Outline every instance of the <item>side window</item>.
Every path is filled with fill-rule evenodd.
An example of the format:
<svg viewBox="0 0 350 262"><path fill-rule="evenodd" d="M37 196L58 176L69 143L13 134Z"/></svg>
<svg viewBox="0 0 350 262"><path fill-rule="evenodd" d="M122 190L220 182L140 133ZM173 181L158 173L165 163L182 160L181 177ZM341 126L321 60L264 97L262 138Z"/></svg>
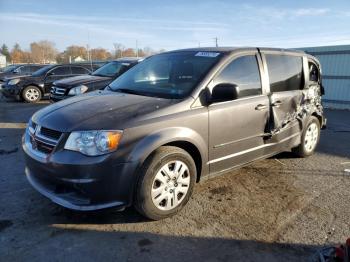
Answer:
<svg viewBox="0 0 350 262"><path fill-rule="evenodd" d="M319 80L319 72L318 68L314 63L309 61L308 65L309 69L309 80L313 82L318 82Z"/></svg>
<svg viewBox="0 0 350 262"><path fill-rule="evenodd" d="M30 69L30 73L33 73L41 68L40 66L31 66Z"/></svg>
<svg viewBox="0 0 350 262"><path fill-rule="evenodd" d="M73 66L71 67L72 73L73 74L77 74L79 75L84 74L88 74L91 72L85 68L78 66Z"/></svg>
<svg viewBox="0 0 350 262"><path fill-rule="evenodd" d="M19 68L20 74L31 74L30 70L30 66L23 66Z"/></svg>
<svg viewBox="0 0 350 262"><path fill-rule="evenodd" d="M269 78L270 84L270 92L281 92L286 91L299 90L303 89L304 84L303 75L303 68L302 57L295 56L281 55L277 55L267 54L266 57Z"/></svg>
<svg viewBox="0 0 350 262"><path fill-rule="evenodd" d="M59 76L60 75L67 75L71 74L70 69L70 67L66 66L62 66L58 67L52 70L51 72L55 75Z"/></svg>
<svg viewBox="0 0 350 262"><path fill-rule="evenodd" d="M228 65L224 69L214 80L214 84L227 83L231 83L237 85L239 88L239 98L256 95L262 94L262 89L259 68L256 56L254 55L249 55L240 57L234 60Z"/></svg>

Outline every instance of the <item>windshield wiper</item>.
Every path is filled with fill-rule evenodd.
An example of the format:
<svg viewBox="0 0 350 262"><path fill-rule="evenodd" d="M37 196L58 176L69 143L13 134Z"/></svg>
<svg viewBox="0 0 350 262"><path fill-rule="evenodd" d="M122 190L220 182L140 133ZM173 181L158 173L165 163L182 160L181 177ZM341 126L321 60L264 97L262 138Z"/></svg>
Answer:
<svg viewBox="0 0 350 262"><path fill-rule="evenodd" d="M90 75L94 76L107 77L106 75L96 74L92 74Z"/></svg>
<svg viewBox="0 0 350 262"><path fill-rule="evenodd" d="M117 88L119 89L114 89L113 91L125 93L139 95L143 95L138 92L134 90L125 88ZM111 89L110 86L109 89Z"/></svg>

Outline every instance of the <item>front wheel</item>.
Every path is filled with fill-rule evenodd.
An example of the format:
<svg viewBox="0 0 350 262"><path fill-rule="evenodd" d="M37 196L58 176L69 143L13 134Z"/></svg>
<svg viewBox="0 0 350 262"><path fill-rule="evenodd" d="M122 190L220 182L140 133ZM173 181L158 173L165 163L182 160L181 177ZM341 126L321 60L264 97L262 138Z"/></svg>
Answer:
<svg viewBox="0 0 350 262"><path fill-rule="evenodd" d="M297 147L292 150L294 153L301 157L305 157L309 156L313 154L316 148L319 141L320 135L320 124L319 120L315 117L311 116L308 121L306 127L303 131L301 138L301 144Z"/></svg>
<svg viewBox="0 0 350 262"><path fill-rule="evenodd" d="M38 87L34 86L28 86L23 90L22 95L23 100L29 103L35 103L39 101L40 101L42 96L41 91Z"/></svg>
<svg viewBox="0 0 350 262"><path fill-rule="evenodd" d="M163 146L155 151L144 163L136 189L135 206L138 211L143 215L153 220L157 220L172 216L181 210L188 201L192 193L196 178L196 166L191 156L185 151L183 149L171 146Z"/></svg>

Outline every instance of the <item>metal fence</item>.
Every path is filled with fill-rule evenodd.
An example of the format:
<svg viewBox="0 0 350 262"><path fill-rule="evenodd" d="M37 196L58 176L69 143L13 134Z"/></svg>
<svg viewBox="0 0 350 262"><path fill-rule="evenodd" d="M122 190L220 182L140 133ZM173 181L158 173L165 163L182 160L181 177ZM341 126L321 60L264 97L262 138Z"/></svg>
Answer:
<svg viewBox="0 0 350 262"><path fill-rule="evenodd" d="M329 108L346 109L350 109L350 45L344 45L340 46L330 46L316 47L298 48L304 51L315 56L320 60L322 68L323 80L323 84L325 88L325 95L323 98L324 106Z"/></svg>

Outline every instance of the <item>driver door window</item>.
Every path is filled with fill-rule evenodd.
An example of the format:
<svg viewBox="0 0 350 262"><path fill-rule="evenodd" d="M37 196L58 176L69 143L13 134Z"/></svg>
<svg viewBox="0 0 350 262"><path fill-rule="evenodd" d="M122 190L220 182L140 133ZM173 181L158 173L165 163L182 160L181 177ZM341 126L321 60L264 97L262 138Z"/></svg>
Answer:
<svg viewBox="0 0 350 262"><path fill-rule="evenodd" d="M229 64L225 68L214 80L214 85L225 83L236 84L239 88L239 94L238 98L241 98L249 96L261 95L262 93L260 74L257 59L255 55L246 55L248 56L243 56L236 59Z"/></svg>

